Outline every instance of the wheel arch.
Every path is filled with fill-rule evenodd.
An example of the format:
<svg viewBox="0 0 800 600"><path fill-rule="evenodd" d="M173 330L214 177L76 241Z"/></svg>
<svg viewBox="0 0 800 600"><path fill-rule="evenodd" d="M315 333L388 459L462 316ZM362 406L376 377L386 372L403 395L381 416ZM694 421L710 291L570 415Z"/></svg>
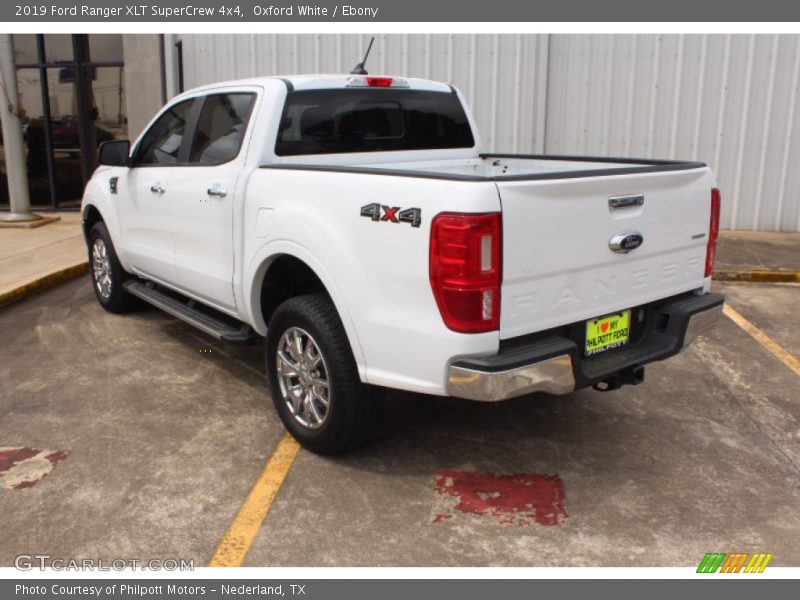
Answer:
<svg viewBox="0 0 800 600"><path fill-rule="evenodd" d="M256 331L262 335L266 335L269 318L280 303L288 298L307 293L323 292L330 298L342 322L362 380L365 376L366 365L354 324L346 307L346 303L324 266L303 248L288 242L278 244L267 253L263 252L253 261L252 276L248 278L251 283L247 299L251 323ZM276 285L283 289L276 290Z"/></svg>
<svg viewBox="0 0 800 600"><path fill-rule="evenodd" d="M103 222L107 229L116 254L123 267L127 272L131 272L121 239L119 223L112 202L99 187L93 179L88 185L81 208L82 222L82 228L85 239L88 243L88 235L92 227L98 222Z"/></svg>
<svg viewBox="0 0 800 600"><path fill-rule="evenodd" d="M84 237L87 241L91 228L98 222L106 222L102 214L96 205L90 203L85 206L82 217L82 226Z"/></svg>

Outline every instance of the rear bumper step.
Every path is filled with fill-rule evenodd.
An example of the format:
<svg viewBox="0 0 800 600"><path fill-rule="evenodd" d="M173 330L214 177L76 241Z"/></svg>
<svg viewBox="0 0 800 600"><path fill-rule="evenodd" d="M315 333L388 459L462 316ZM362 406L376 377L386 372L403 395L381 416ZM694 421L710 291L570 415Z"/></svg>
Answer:
<svg viewBox="0 0 800 600"><path fill-rule="evenodd" d="M498 401L539 391L554 394L566 394L580 388L596 386L600 389L615 389L624 384L640 384L644 377L643 366L647 363L667 358L678 353L717 322L722 314L724 298L721 294L708 294L701 296L687 294L645 308L650 314L638 339L628 346L590 357L583 356L580 345L572 338L559 335L550 335L514 346L491 356L461 359L449 366L447 390L449 395L480 401Z"/></svg>
<svg viewBox="0 0 800 600"><path fill-rule="evenodd" d="M129 280L123 284L126 291L165 312L193 326L214 338L233 344L247 344L254 341L255 335L250 326L240 323L235 323L230 319L222 315L217 316L210 313L214 309L207 308L199 309L193 300L177 298L169 293L160 290L152 284L137 280Z"/></svg>

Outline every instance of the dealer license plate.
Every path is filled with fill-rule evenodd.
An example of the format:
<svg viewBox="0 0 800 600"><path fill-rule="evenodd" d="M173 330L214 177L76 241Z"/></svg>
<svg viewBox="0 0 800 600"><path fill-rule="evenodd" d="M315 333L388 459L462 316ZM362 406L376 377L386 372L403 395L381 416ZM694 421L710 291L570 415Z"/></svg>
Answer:
<svg viewBox="0 0 800 600"><path fill-rule="evenodd" d="M627 345L630 337L630 309L622 312L587 321L586 328L585 355L590 356Z"/></svg>

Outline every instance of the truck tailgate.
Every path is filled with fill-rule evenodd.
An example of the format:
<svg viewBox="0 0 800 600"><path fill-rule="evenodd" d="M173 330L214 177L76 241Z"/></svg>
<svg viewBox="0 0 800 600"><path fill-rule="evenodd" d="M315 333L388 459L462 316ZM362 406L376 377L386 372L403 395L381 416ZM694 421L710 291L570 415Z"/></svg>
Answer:
<svg viewBox="0 0 800 600"><path fill-rule="evenodd" d="M542 180L496 180L502 207L503 233L503 280L501 292L501 340L608 314L704 286L705 259L710 212L710 191L714 183L707 168L689 170ZM612 237L627 233L640 233L643 239L641 246L627 253L612 252L609 242ZM643 196L643 203L620 208L611 208L610 198L639 196Z"/></svg>

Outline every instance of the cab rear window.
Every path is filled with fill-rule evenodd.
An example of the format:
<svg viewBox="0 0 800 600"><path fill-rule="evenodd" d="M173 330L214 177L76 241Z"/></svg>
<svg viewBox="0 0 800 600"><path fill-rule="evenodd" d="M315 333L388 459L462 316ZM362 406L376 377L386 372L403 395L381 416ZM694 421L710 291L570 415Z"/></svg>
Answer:
<svg viewBox="0 0 800 600"><path fill-rule="evenodd" d="M460 148L473 147L474 141L467 117L457 96L451 93L396 89L360 89L295 91L288 94L282 115L275 151L280 156Z"/></svg>

